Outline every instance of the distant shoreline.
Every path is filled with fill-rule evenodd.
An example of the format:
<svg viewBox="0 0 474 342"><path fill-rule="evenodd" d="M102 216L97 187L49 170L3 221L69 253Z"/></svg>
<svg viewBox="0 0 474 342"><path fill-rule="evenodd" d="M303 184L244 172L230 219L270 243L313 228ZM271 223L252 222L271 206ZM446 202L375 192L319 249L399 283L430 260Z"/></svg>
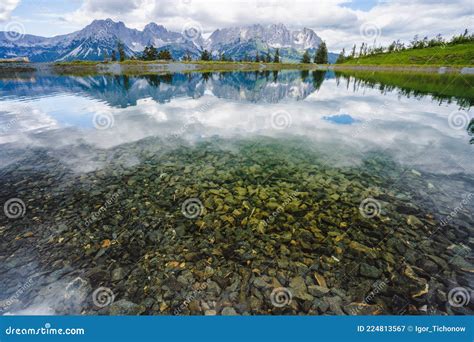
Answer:
<svg viewBox="0 0 474 342"><path fill-rule="evenodd" d="M386 71L395 72L450 74L474 75L474 66L404 65L362 65L334 64L326 65L298 63L268 63L246 62L221 62L217 61L205 62L198 61L192 62L138 61L112 62L76 61L72 62L46 63L0 63L0 75L15 73L46 72L63 75L68 74L78 75L83 74L87 75L94 74L125 75L202 72L260 71L303 70L326 70L343 71L358 70L382 72Z"/></svg>

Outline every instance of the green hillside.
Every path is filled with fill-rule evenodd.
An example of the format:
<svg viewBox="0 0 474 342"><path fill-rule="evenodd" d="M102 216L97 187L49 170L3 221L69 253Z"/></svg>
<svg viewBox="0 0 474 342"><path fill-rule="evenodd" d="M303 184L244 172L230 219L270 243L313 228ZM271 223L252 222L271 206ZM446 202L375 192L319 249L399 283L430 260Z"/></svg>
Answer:
<svg viewBox="0 0 474 342"><path fill-rule="evenodd" d="M361 58L351 58L346 60L341 64L360 65L424 65L447 66L474 66L474 43L469 43L453 45L448 45L444 47L440 46L420 49L410 49L397 52L385 53L360 57Z"/></svg>

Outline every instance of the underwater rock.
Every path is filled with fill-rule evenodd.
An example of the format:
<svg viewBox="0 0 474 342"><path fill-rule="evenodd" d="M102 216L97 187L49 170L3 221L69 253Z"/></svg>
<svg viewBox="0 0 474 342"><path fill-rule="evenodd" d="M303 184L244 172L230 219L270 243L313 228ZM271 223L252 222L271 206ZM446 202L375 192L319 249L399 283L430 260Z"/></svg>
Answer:
<svg viewBox="0 0 474 342"><path fill-rule="evenodd" d="M112 273L111 278L114 282L122 280L126 275L124 268L120 267L117 268L112 271Z"/></svg>
<svg viewBox="0 0 474 342"><path fill-rule="evenodd" d="M139 315L144 313L145 311L145 307L126 300L125 299L121 299L121 300L114 302L110 305L109 311L110 315Z"/></svg>
<svg viewBox="0 0 474 342"><path fill-rule="evenodd" d="M234 316L239 314L235 311L235 309L231 307L226 307L222 310L221 314L227 316Z"/></svg>
<svg viewBox="0 0 474 342"><path fill-rule="evenodd" d="M269 277L258 277L256 278L255 279L253 283L254 285L255 286L259 288L263 288L262 289L271 287L270 283L269 285L270 280Z"/></svg>
<svg viewBox="0 0 474 342"><path fill-rule="evenodd" d="M329 293L331 291L328 288L316 285L312 285L308 286L308 291L312 296L317 297L321 297Z"/></svg>
<svg viewBox="0 0 474 342"><path fill-rule="evenodd" d="M409 215L407 218L407 222L410 226L415 227L419 227L423 226L423 225L422 221L415 216L413 215Z"/></svg>
<svg viewBox="0 0 474 342"><path fill-rule="evenodd" d="M449 268L449 266L447 262L443 259L437 256L429 254L425 255L430 259L432 260L444 270L448 270Z"/></svg>
<svg viewBox="0 0 474 342"><path fill-rule="evenodd" d="M383 309L380 305L376 304L358 303L354 303L354 302L344 306L343 309L348 315L380 315L384 313Z"/></svg>
<svg viewBox="0 0 474 342"><path fill-rule="evenodd" d="M360 265L360 269L359 271L362 276L376 279L380 277L382 273L382 271L377 268L373 266L371 266L365 263L361 263Z"/></svg>
<svg viewBox="0 0 474 342"><path fill-rule="evenodd" d="M359 253L372 257L372 258L376 258L376 254L375 250L364 245L356 241L351 241L349 245L349 247L357 253Z"/></svg>
<svg viewBox="0 0 474 342"><path fill-rule="evenodd" d="M304 280L302 276L296 276L291 280L290 284L290 288L292 292L294 297L297 298L304 300L311 300L314 298L308 292L308 290Z"/></svg>
<svg viewBox="0 0 474 342"><path fill-rule="evenodd" d="M421 268L427 272L429 274L435 274L437 273L439 268L437 264L435 262L426 259L421 261L420 268Z"/></svg>
<svg viewBox="0 0 474 342"><path fill-rule="evenodd" d="M325 279L322 275L317 272L314 272L314 276L316 280L320 287L327 288L326 280Z"/></svg>
<svg viewBox="0 0 474 342"><path fill-rule="evenodd" d="M466 272L473 273L474 273L474 266L461 256L459 255L455 255L450 261L451 264Z"/></svg>
<svg viewBox="0 0 474 342"><path fill-rule="evenodd" d="M325 297L324 300L325 301L327 302L329 306L329 310L330 310L332 314L339 315L346 315L346 314L342 309L342 299L339 297L335 296L333 297Z"/></svg>

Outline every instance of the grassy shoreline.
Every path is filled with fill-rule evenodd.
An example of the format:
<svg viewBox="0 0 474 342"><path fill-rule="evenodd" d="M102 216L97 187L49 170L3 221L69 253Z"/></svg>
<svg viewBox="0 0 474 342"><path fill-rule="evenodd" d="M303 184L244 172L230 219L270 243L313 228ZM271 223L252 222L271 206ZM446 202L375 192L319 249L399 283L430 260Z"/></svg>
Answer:
<svg viewBox="0 0 474 342"><path fill-rule="evenodd" d="M321 67L315 64L289 63L267 63L245 62L198 61L186 62L150 61L129 61L120 62L110 62L106 63L102 62L64 62L52 64L52 69L56 72L61 74L76 73L124 74L130 75L139 74L173 73L208 72L255 71L303 70L314 70Z"/></svg>
<svg viewBox="0 0 474 342"><path fill-rule="evenodd" d="M171 73L210 72L255 71L305 70L331 70L340 71L349 70L360 71L418 73L447 74L474 74L474 65L445 65L393 64L378 65L362 64L352 64L348 63L340 64L325 65L310 63L267 63L245 62L200 61L182 62L154 61L137 61L128 60L123 62L74 61L69 62L47 63L0 63L0 74L11 74L35 71L47 71L62 75L83 75L106 74L119 75L162 74Z"/></svg>
<svg viewBox="0 0 474 342"><path fill-rule="evenodd" d="M415 73L442 74L457 74L474 75L474 66L470 65L457 66L435 65L399 65L395 64L391 65L368 65L346 64L338 64L328 68L338 71L360 71L383 72Z"/></svg>
<svg viewBox="0 0 474 342"><path fill-rule="evenodd" d="M439 66L474 66L474 42L454 45L444 45L435 47L418 49L409 49L401 51L371 55L347 59L340 65L381 65L386 66L393 65L402 66L400 65Z"/></svg>

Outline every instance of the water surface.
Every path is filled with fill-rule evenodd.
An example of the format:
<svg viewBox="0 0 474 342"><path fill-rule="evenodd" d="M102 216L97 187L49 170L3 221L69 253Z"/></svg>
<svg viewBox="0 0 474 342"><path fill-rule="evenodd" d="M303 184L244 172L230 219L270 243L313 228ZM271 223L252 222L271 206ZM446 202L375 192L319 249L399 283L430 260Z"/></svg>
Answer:
<svg viewBox="0 0 474 342"><path fill-rule="evenodd" d="M452 81L448 90L440 78L413 85L413 79L375 82L372 75L355 77L327 72L284 71L280 72L217 73L129 76L64 76L42 75L0 80L0 203L14 199L19 206L5 209L1 224L0 303L4 313L91 314L377 314L472 314L470 303L452 306L453 288L470 291L473 283L472 272L474 167L469 123L472 119L471 80Z"/></svg>

